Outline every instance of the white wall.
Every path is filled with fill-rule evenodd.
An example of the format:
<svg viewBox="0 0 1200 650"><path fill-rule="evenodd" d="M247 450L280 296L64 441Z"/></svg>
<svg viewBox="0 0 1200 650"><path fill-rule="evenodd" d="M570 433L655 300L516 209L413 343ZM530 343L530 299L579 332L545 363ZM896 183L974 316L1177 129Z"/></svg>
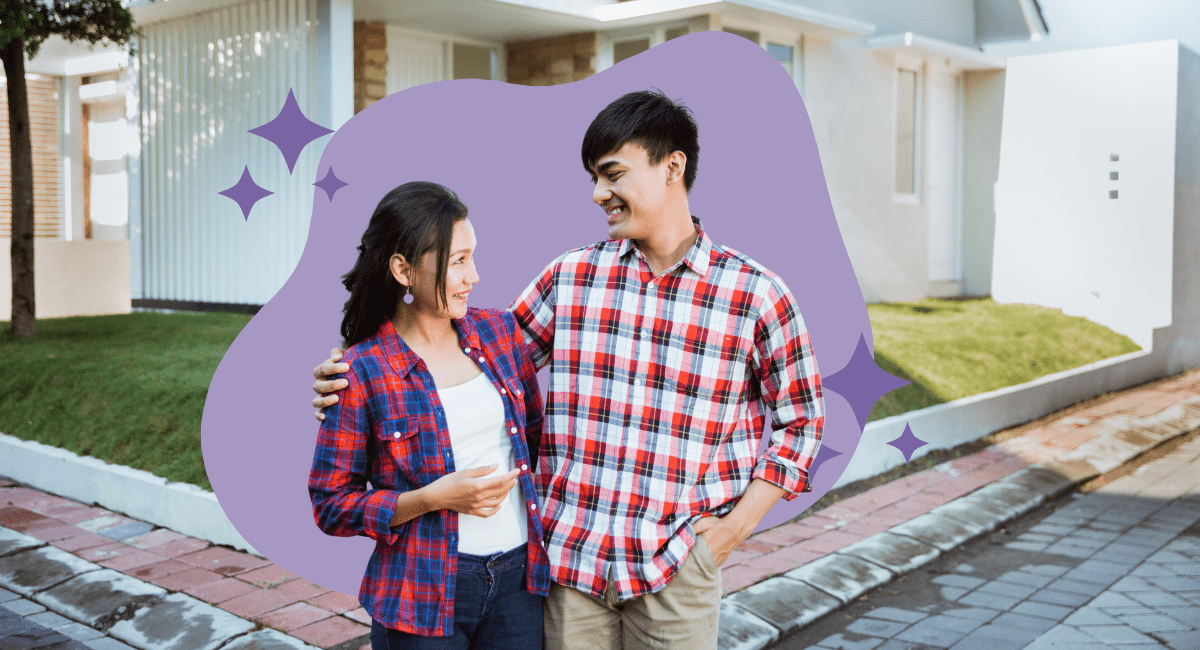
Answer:
<svg viewBox="0 0 1200 650"><path fill-rule="evenodd" d="M35 305L37 319L45 318L130 313L129 241L61 240L37 238L34 242ZM11 320L11 265L3 262L0 266L0 320ZM0 249L7 250L11 244L10 238L0 238Z"/></svg>
<svg viewBox="0 0 1200 650"><path fill-rule="evenodd" d="M1171 323L1176 137L1176 93L1179 47L1175 41L1010 58L1005 87L999 180L996 185L996 226L993 267L993 295L998 302L1022 302L1062 308L1065 313L1084 316L1128 336L1144 348L1150 348L1153 330ZM1119 171L1119 181L1109 181L1109 172ZM1108 191L1116 189L1120 198L1110 200ZM1110 154L1119 154L1119 162L1110 162Z"/></svg>
<svg viewBox="0 0 1200 650"><path fill-rule="evenodd" d="M993 71L969 71L964 73L963 184L963 239L962 243L963 291L965 295L986 295L991 293L995 221L994 186L998 176L1005 75L1003 70Z"/></svg>

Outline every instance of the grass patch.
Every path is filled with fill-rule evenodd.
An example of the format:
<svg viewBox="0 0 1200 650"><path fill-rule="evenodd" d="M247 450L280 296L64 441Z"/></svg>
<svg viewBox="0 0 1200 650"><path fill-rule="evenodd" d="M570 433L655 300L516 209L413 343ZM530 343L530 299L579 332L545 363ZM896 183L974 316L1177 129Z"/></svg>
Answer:
<svg viewBox="0 0 1200 650"><path fill-rule="evenodd" d="M1081 317L1063 315L1061 310L1022 304L999 304L988 298L961 300L928 299L913 303L881 303L867 306L874 334L876 363L884 370L914 383L885 395L872 409L870 421L1026 382L1047 375L1141 349L1127 337Z"/></svg>
<svg viewBox="0 0 1200 650"><path fill-rule="evenodd" d="M137 314L40 320L37 339L28 341L0 333L0 343L9 373L0 379L0 432L152 472L168 480L186 482L211 490L204 468L200 442L200 423L208 387L220 359L251 316L220 313ZM916 382L883 397L871 413L872 420L1011 385L1138 349L1129 339L1083 318L1065 316L1058 310L1025 305L999 305L989 299L957 301L927 300L916 303L877 304L868 307L876 342L876 361L884 370ZM948 458L932 455L922 463L928 465Z"/></svg>
<svg viewBox="0 0 1200 650"><path fill-rule="evenodd" d="M221 358L251 316L225 313L185 314L136 313L123 315L38 320L37 338L29 342L4 332L0 338L8 373L0 381L0 431L23 439L36 441L100 459L149 471L168 480L191 483L212 490L203 465L200 430L203 407L209 385Z"/></svg>

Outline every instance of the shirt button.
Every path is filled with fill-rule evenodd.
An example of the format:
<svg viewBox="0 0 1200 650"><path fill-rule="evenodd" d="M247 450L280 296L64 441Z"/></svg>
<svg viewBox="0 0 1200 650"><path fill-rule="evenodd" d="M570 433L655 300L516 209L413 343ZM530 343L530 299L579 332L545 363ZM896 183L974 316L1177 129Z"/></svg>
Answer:
<svg viewBox="0 0 1200 650"><path fill-rule="evenodd" d="M506 392L505 388L501 387L499 391L502 394L506 394Z"/></svg>
<svg viewBox="0 0 1200 650"><path fill-rule="evenodd" d="M521 468L523 471L528 471L529 468L527 464L523 464L522 463Z"/></svg>
<svg viewBox="0 0 1200 650"><path fill-rule="evenodd" d="M639 379L635 379L633 383L640 386L641 384L641 380Z"/></svg>
<svg viewBox="0 0 1200 650"><path fill-rule="evenodd" d="M481 355L478 359L481 363L485 362L485 360L484 356Z"/></svg>
<svg viewBox="0 0 1200 650"><path fill-rule="evenodd" d="M463 349L464 353L470 353L471 348L467 347L464 347Z"/></svg>
<svg viewBox="0 0 1200 650"><path fill-rule="evenodd" d="M531 504L530 507L531 510L537 510L537 508L536 504Z"/></svg>
<svg viewBox="0 0 1200 650"><path fill-rule="evenodd" d="M515 427L511 427L510 429L510 433L517 433L518 429Z"/></svg>
<svg viewBox="0 0 1200 650"><path fill-rule="evenodd" d="M516 393L516 394L519 398L523 394L521 390L517 390Z"/></svg>
<svg viewBox="0 0 1200 650"><path fill-rule="evenodd" d="M401 436L400 432L395 432L394 435L395 438L399 438Z"/></svg>

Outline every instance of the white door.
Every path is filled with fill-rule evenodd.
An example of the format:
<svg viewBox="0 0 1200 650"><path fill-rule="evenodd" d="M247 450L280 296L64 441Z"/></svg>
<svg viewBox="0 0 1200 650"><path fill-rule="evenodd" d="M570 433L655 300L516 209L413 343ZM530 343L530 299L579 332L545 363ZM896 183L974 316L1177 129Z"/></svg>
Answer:
<svg viewBox="0 0 1200 650"><path fill-rule="evenodd" d="M960 248L960 223L956 185L958 119L956 77L931 63L928 68L928 87L926 106L926 170L925 183L928 212L928 262L929 280L933 282L957 282L961 280Z"/></svg>
<svg viewBox="0 0 1200 650"><path fill-rule="evenodd" d="M392 93L426 83L441 81L447 79L445 41L419 37L394 30L388 30L387 93Z"/></svg>

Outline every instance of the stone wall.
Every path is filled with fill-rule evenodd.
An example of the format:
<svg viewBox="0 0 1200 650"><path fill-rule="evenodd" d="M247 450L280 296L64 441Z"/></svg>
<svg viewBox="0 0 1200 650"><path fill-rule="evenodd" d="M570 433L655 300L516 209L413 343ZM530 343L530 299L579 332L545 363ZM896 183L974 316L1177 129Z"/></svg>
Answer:
<svg viewBox="0 0 1200 650"><path fill-rule="evenodd" d="M354 61L354 99L355 113L359 112L387 95L386 81L387 75L387 35L385 22L373 22L355 21L353 35Z"/></svg>
<svg viewBox="0 0 1200 650"><path fill-rule="evenodd" d="M507 44L507 79L509 83L535 86L558 85L580 80L596 73L597 35L593 31L552 38Z"/></svg>

